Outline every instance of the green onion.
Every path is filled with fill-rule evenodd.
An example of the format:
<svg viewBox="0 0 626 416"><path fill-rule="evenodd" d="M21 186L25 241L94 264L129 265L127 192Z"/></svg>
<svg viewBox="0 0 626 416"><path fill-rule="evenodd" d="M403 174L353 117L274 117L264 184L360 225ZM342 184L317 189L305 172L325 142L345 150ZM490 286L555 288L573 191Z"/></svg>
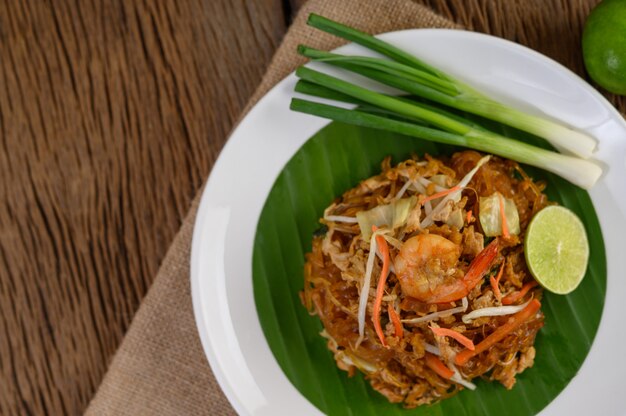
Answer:
<svg viewBox="0 0 626 416"><path fill-rule="evenodd" d="M467 134L473 129L466 124L453 119L435 111L420 106L416 103L412 104L406 101L380 93L369 90L351 83L306 67L301 67L296 70L296 75L302 79L322 86L365 102L416 120L417 121L424 121L436 126L446 131L462 134Z"/></svg>
<svg viewBox="0 0 626 416"><path fill-rule="evenodd" d="M444 94L441 98L458 95L460 91L454 83L437 77L425 71L419 70L406 65L384 59L361 56L346 56L323 51L308 47L304 45L298 45L298 52L302 55L310 59L326 63L352 71L384 83L386 77L405 79L413 81L415 88L423 87L421 93L426 94L438 92ZM400 83L400 89L404 89ZM377 77L381 77L380 81Z"/></svg>
<svg viewBox="0 0 626 416"><path fill-rule="evenodd" d="M494 154L547 170L556 174L583 188L587 189L593 186L602 173L601 167L590 161L561 154L540 148L515 140L465 126L470 129L466 134L443 131L405 121L394 120L389 118L356 110L352 110L295 98L290 102L292 110L317 116L349 124L378 129L446 144L467 147Z"/></svg>
<svg viewBox="0 0 626 416"><path fill-rule="evenodd" d="M588 135L551 120L524 113L495 101L470 87L402 50L375 37L318 15L310 14L308 24L316 28L354 42L389 57L392 61L386 59L358 56L347 56L330 53L301 46L298 51L306 57L344 68L382 83L421 97L461 110L488 118L544 138L560 150L572 153L580 157L587 158L592 154L596 145L595 139Z"/></svg>
<svg viewBox="0 0 626 416"><path fill-rule="evenodd" d="M383 114L395 118L409 119L398 114L370 105L363 101L350 96L346 94L343 94L323 86L300 79L294 87L294 91L304 94L358 105L360 111L377 114ZM438 107L422 102L418 103L422 107L441 114L479 130L488 131L488 130L474 122ZM395 98L410 103L415 104L416 97L408 96L392 96Z"/></svg>
<svg viewBox="0 0 626 416"><path fill-rule="evenodd" d="M308 18L307 24L318 29L361 45L387 56L394 60L425 71L443 78L447 77L444 73L420 60L416 57L377 38L353 28L346 26L317 14L311 13Z"/></svg>

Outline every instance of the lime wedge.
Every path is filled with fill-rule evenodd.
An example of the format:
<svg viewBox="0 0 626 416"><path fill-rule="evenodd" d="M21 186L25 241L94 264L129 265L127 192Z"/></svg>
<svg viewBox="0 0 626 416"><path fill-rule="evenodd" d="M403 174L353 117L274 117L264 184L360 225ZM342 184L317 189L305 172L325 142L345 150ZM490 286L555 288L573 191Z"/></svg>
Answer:
<svg viewBox="0 0 626 416"><path fill-rule="evenodd" d="M532 219L526 231L525 242L525 257L529 270L536 280L548 291L559 294L566 294L571 292L577 287L584 277L587 267L589 255L589 245L584 226L576 214L566 208L559 206L549 206L538 212Z"/></svg>

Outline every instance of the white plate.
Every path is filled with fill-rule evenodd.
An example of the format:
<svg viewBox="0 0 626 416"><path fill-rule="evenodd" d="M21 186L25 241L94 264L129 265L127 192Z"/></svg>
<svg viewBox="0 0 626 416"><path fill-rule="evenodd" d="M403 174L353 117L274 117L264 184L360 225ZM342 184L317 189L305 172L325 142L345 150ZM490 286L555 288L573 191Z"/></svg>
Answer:
<svg viewBox="0 0 626 416"><path fill-rule="evenodd" d="M191 283L194 311L203 346L216 378L236 410L243 415L312 415L321 413L295 389L280 369L266 341L259 322L253 297L252 274L253 241L260 213L273 183L286 163L305 141L329 122L323 119L292 112L288 108L296 79L293 73L271 90L250 112L233 133L215 165L203 194L194 230L191 264ZM626 125L617 111L597 92L577 76L557 63L529 49L505 40L471 32L430 29L387 33L380 37L426 60L508 103L533 112L542 112L590 133L599 139L599 148L594 157L606 164L605 174L590 193L598 214L606 246L608 278L605 308L595 342L579 373L566 388L541 414L546 415L615 415L624 413L626 398L622 388L626 365L623 354L626 343L623 302L626 297L626 257L623 246L626 239ZM357 45L348 45L338 49L344 53L367 53Z"/></svg>

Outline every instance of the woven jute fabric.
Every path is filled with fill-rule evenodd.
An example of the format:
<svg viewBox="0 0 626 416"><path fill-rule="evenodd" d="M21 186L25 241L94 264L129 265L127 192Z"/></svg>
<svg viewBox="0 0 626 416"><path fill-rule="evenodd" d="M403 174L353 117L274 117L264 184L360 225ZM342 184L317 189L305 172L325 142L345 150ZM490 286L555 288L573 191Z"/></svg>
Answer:
<svg viewBox="0 0 626 416"><path fill-rule="evenodd" d="M189 274L192 232L198 206L199 195L192 206L129 330L113 360L103 381L87 411L88 415L142 415L147 414L170 415L226 415L235 413L216 382L204 354L198 335L192 309ZM331 49L342 44L341 40L306 26L306 17L313 12L338 20L370 33L377 33L410 28L455 28L453 23L437 15L430 10L409 0L311 0L302 7L276 53L260 85L246 107L246 111L273 86L304 61L296 52L297 44L304 43L322 49Z"/></svg>

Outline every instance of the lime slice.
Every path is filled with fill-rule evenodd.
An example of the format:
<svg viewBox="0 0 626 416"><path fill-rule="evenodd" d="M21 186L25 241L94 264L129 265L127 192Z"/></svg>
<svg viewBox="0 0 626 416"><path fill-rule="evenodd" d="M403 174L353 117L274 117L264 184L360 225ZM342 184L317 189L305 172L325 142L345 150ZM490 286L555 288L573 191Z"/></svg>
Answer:
<svg viewBox="0 0 626 416"><path fill-rule="evenodd" d="M559 294L566 294L571 292L577 287L584 277L587 267L589 255L589 245L584 226L576 214L566 208L559 206L549 206L538 212L532 219L526 231L525 242L525 255L528 268L536 280L547 290Z"/></svg>

